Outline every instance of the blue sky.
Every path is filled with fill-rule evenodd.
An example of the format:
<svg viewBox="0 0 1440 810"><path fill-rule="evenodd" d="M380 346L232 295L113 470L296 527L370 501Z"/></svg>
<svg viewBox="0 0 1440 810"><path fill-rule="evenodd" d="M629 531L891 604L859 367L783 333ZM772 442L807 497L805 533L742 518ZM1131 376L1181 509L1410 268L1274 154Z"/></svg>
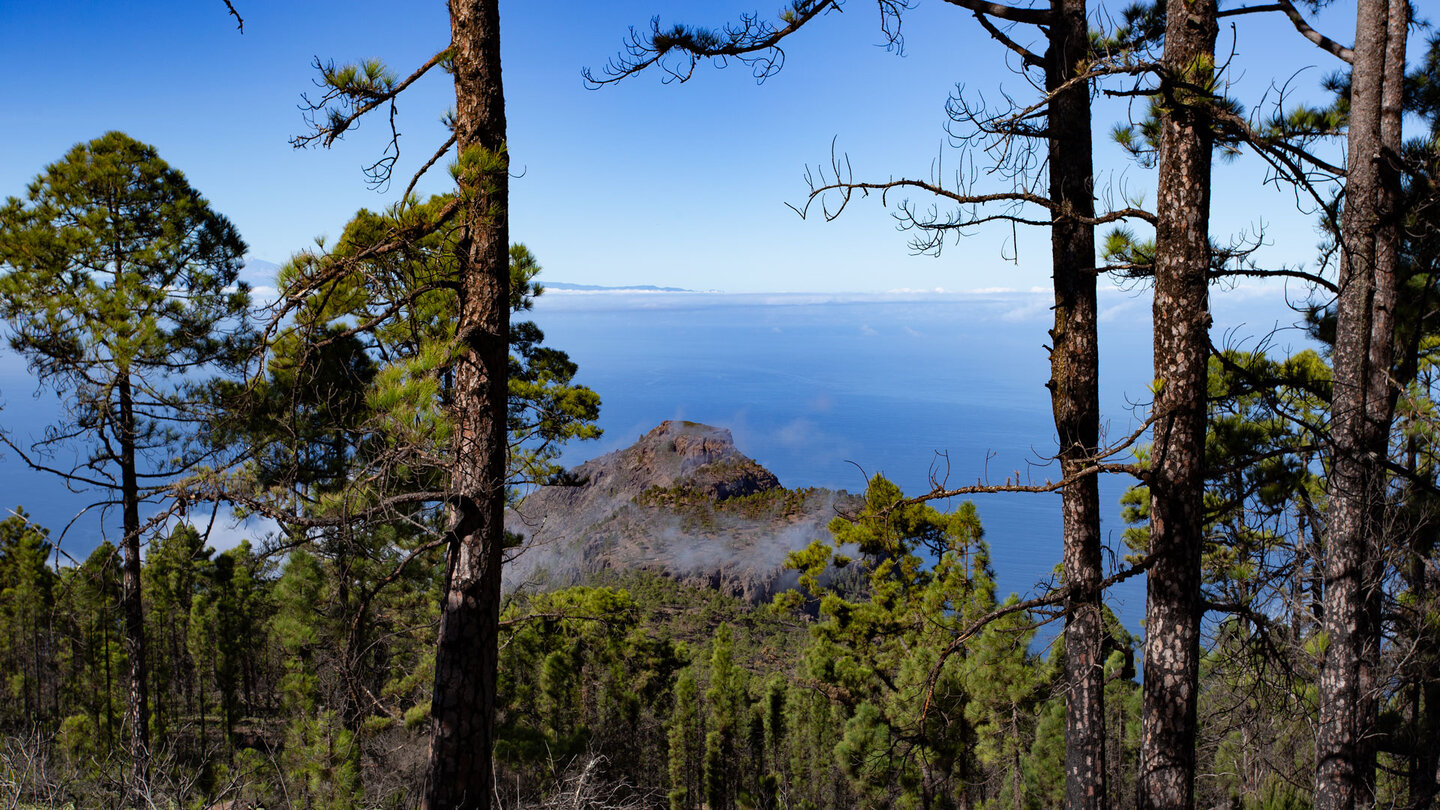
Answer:
<svg viewBox="0 0 1440 810"><path fill-rule="evenodd" d="M854 0L790 42L784 70L758 87L746 67L700 68L690 83L663 85L657 73L596 91L584 88L579 71L601 66L621 46L626 30L659 14L664 22L724 23L742 12L774 13L778 0L622 0L606 2L502 2L502 37L511 152L518 175L512 186L512 235L532 246L552 280L601 284L660 284L735 292L1019 288L1048 284L1048 250L1043 233L990 228L947 248L942 258L912 257L879 200L863 200L836 222L801 220L784 205L803 201L805 167L829 162L832 140L863 179L929 175L938 157L945 173L972 166L946 144L944 102L958 84L993 101L1002 90L1027 100L1032 92L966 12L936 0L920 0L904 18L905 55L886 52L874 4ZM445 137L438 120L454 99L446 75L429 76L400 99L402 156L395 185L385 194L368 190L360 170L383 149L384 123L372 120L332 150L293 150L287 139L305 129L297 103L314 78L312 60L382 58L401 76L445 45L449 31L443 2L307 3L237 0L246 32L238 33L221 0L128 4L59 0L49 3L0 2L0 55L13 79L0 87L7 123L0 131L0 195L11 195L74 143L117 128L153 145L238 225L256 258L278 263L319 236L337 234L355 209L392 203L411 174ZM1299 38L1277 14L1244 18L1221 35L1240 97L1252 106L1271 82L1290 80L1301 98L1337 63ZM1217 169L1216 232L1268 227L1271 262L1312 263L1316 238L1311 217L1296 212L1291 195L1261 185L1260 167L1245 159ZM1097 187L1153 196L1151 172L1130 165L1106 139L1107 120L1125 114L1123 102L1100 99ZM1354 24L1339 2L1316 22L1346 42ZM420 189L445 191L449 176L438 170Z"/></svg>

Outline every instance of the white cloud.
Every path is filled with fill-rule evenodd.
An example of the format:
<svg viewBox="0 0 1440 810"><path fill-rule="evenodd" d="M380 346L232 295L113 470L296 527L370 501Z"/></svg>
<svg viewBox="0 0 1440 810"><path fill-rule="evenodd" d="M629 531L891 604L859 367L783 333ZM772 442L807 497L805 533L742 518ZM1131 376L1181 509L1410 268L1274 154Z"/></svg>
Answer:
<svg viewBox="0 0 1440 810"><path fill-rule="evenodd" d="M781 445L792 449L802 447L808 444L817 442L819 437L815 424L810 420L803 418L797 418L779 428L774 435L775 441Z"/></svg>
<svg viewBox="0 0 1440 810"><path fill-rule="evenodd" d="M1020 305L1005 312L1000 317L1003 321L1014 322L1019 322L1033 320L1048 313L1050 306L1043 298Z"/></svg>
<svg viewBox="0 0 1440 810"><path fill-rule="evenodd" d="M166 524L166 532L183 523L189 523L203 534L209 528L206 543L218 553L238 547L245 540L251 541L252 546L258 547L264 539L279 532L279 525L269 518L255 517L237 519L226 515L223 509L211 523L208 513L195 513L186 517L174 516Z"/></svg>
<svg viewBox="0 0 1440 810"><path fill-rule="evenodd" d="M1140 307L1141 301L1136 298L1130 298L1115 304L1102 308L1097 317L1099 322L1105 323L1115 321L1122 316L1137 317L1144 317L1146 313Z"/></svg>

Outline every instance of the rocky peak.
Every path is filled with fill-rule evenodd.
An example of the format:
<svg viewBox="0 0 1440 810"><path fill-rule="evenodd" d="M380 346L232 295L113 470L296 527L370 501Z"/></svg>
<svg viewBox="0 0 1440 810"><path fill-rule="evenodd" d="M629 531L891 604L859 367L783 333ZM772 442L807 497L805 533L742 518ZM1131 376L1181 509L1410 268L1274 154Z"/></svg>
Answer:
<svg viewBox="0 0 1440 810"><path fill-rule="evenodd" d="M784 556L823 535L844 494L812 489L786 490L775 475L737 449L730 430L686 421L666 421L640 437L634 445L590 460L571 471L578 485L540 488L524 500L507 518L507 528L526 537L524 549L506 569L507 587L558 587L583 582L606 572L645 569L713 587L752 600L761 600L793 582L793 573L783 570Z"/></svg>
<svg viewBox="0 0 1440 810"><path fill-rule="evenodd" d="M738 450L728 429L684 421L665 421L641 437L634 445L586 462L574 471L583 483L581 488L597 488L608 497L633 498L652 490L689 491L719 500L780 488L780 482L773 474Z"/></svg>

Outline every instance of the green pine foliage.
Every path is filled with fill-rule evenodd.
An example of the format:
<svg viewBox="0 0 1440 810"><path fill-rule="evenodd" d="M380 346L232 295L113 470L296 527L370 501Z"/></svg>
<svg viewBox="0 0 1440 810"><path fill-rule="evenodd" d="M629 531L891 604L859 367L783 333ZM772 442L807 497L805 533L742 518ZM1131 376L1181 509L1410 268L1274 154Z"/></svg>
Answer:
<svg viewBox="0 0 1440 810"><path fill-rule="evenodd" d="M1036 654L1031 616L1019 610L955 642L979 618L1006 605L996 594L976 512L967 505L950 514L902 504L899 490L878 478L857 521L836 521L834 538L795 556L812 588L796 596L817 612L745 603L650 574L617 575L610 584L511 596L504 611L495 768L505 806L531 806L576 789L579 775L615 799L676 810L887 807L1050 806L1058 767L1060 699L1053 685L1057 664ZM393 587L378 586L394 573L394 534L294 546L279 562L243 545L217 554L194 527L182 524L153 539L144 572L157 699L151 722L173 790L212 800L236 798L314 808L405 806L413 801L423 766L438 572L420 566ZM116 550L104 546L81 565L55 569L44 564L44 531L18 518L0 524L0 573L33 558L54 593L41 641L41 702L39 718L70 791L81 801L102 801L123 773L123 681ZM1110 688L1134 692L1133 673L1118 665ZM0 614L10 638L27 625L7 606ZM1134 728L1134 710L1112 697L1120 728ZM25 702L12 699L6 728L18 729ZM1125 662L1134 640L1117 641L1116 662ZM848 555L845 577L825 569Z"/></svg>
<svg viewBox="0 0 1440 810"><path fill-rule="evenodd" d="M870 482L863 510L851 520L838 518L831 524L832 542L818 541L792 557L790 564L801 571L802 592L781 597L792 604L804 597L816 606L815 641L806 655L805 676L846 708L847 718L834 753L853 790L868 803L899 807L966 806L1023 793L1022 756L1053 678L1028 649L1034 633L1033 621L1025 611L1010 612L983 623L1006 604L998 600L976 509L968 502L949 513L906 501L897 487L878 475ZM849 596L825 584L827 573L834 567L857 567L864 575L863 594Z"/></svg>
<svg viewBox="0 0 1440 810"><path fill-rule="evenodd" d="M702 795L701 764L702 738L700 732L699 699L697 686L693 671L687 668L681 672L675 683L673 710L667 735L668 750L669 805L672 810L689 810L696 807Z"/></svg>
<svg viewBox="0 0 1440 810"><path fill-rule="evenodd" d="M5 697L0 703L0 726L32 725L48 714L45 708L59 697L52 692L58 684L51 669L54 665L53 636L50 625L56 594L56 574L48 565L52 550L46 530L33 524L23 510L16 508L11 516L0 522L0 631L0 693Z"/></svg>
<svg viewBox="0 0 1440 810"><path fill-rule="evenodd" d="M66 476L73 486L119 491L124 449L137 453L147 484L124 498L162 499L170 480L195 465L197 445L188 442L200 414L195 385L208 376L234 372L253 348L255 336L249 327L249 288L237 279L246 247L232 223L214 211L180 172L161 160L155 149L117 131L77 145L33 180L23 197L9 197L0 210L0 313L10 329L9 345L24 358L39 381L62 397L62 419L38 447L81 447L80 462ZM33 448L11 447L18 453L32 454Z"/></svg>
<svg viewBox="0 0 1440 810"><path fill-rule="evenodd" d="M439 219L452 197L438 196L383 213L358 211L330 251L298 253L279 273L281 291L299 301L283 335L271 343L265 384L227 391L234 410L247 416L216 437L221 443L241 436L262 448L261 461L226 483L229 489L249 493L256 506L281 518L298 510L334 515L357 515L399 494L411 511L440 499L432 494L444 488L446 455L451 443L450 395L453 365L463 351L463 337L454 334L459 304L454 286L455 231L445 227L378 258L368 257L367 248L390 239L397 230ZM565 442L598 438L599 395L574 381L578 368L562 350L545 345L543 332L530 320L510 319L508 482L516 498L529 487L558 480L563 472L556 461ZM510 305L513 315L528 311L544 289L535 279L542 270L537 259L523 244L510 249Z"/></svg>

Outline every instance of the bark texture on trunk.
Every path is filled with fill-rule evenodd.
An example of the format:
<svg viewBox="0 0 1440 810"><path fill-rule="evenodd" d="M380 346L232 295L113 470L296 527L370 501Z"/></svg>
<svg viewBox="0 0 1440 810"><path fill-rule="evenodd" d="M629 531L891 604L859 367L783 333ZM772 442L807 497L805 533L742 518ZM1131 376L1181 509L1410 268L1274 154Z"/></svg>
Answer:
<svg viewBox="0 0 1440 810"><path fill-rule="evenodd" d="M122 604L125 632L124 647L129 669L128 697L126 721L129 730L128 751L131 758L131 792L141 789L148 772L149 746L148 722L149 706L141 585L139 491L136 464L136 426L131 382L128 375L122 372L118 384L123 539Z"/></svg>
<svg viewBox="0 0 1440 810"><path fill-rule="evenodd" d="M1150 547L1151 565L1148 571L1142 709L1142 746L1137 798L1140 809L1193 807L1199 642L1202 608L1200 596L1208 351L1208 296L1210 180L1213 138L1208 112L1217 28L1216 0L1168 0L1162 75L1154 303L1155 416L1149 485L1151 489Z"/></svg>
<svg viewBox="0 0 1440 810"><path fill-rule="evenodd" d="M1094 462L1099 432L1098 353L1094 225L1087 221L1094 218L1091 116L1089 86L1082 84L1059 90L1084 67L1090 44L1085 0L1053 0L1049 50L1046 55L1047 89L1054 94L1048 109L1050 197L1060 208L1051 225L1054 296L1050 387L1062 475L1068 482L1062 491L1064 577L1068 588L1064 637L1067 698L1065 729L1065 800L1068 810L1100 810L1106 806L1103 623L1100 588L1102 559L1097 476L1078 474Z"/></svg>
<svg viewBox="0 0 1440 810"><path fill-rule="evenodd" d="M456 435L451 483L452 525L437 652L431 741L424 807L430 810L489 808L493 792L491 763L497 671L506 445L508 334L508 159L505 148L505 115L501 75L498 0L450 0L456 104L456 140L460 157L459 192L464 203L456 254L460 298L457 331L464 353L456 368L453 405Z"/></svg>
<svg viewBox="0 0 1440 810"><path fill-rule="evenodd" d="M1408 7L1406 0L1361 0L1358 4L1348 137L1347 176L1341 234L1342 249L1333 366L1328 530L1325 550L1324 631L1328 641L1319 684L1320 717L1316 743L1316 810L1349 810L1375 801L1377 686L1380 647L1386 460L1396 392L1393 382L1396 275L1398 177L1389 161L1400 145L1400 112Z"/></svg>

